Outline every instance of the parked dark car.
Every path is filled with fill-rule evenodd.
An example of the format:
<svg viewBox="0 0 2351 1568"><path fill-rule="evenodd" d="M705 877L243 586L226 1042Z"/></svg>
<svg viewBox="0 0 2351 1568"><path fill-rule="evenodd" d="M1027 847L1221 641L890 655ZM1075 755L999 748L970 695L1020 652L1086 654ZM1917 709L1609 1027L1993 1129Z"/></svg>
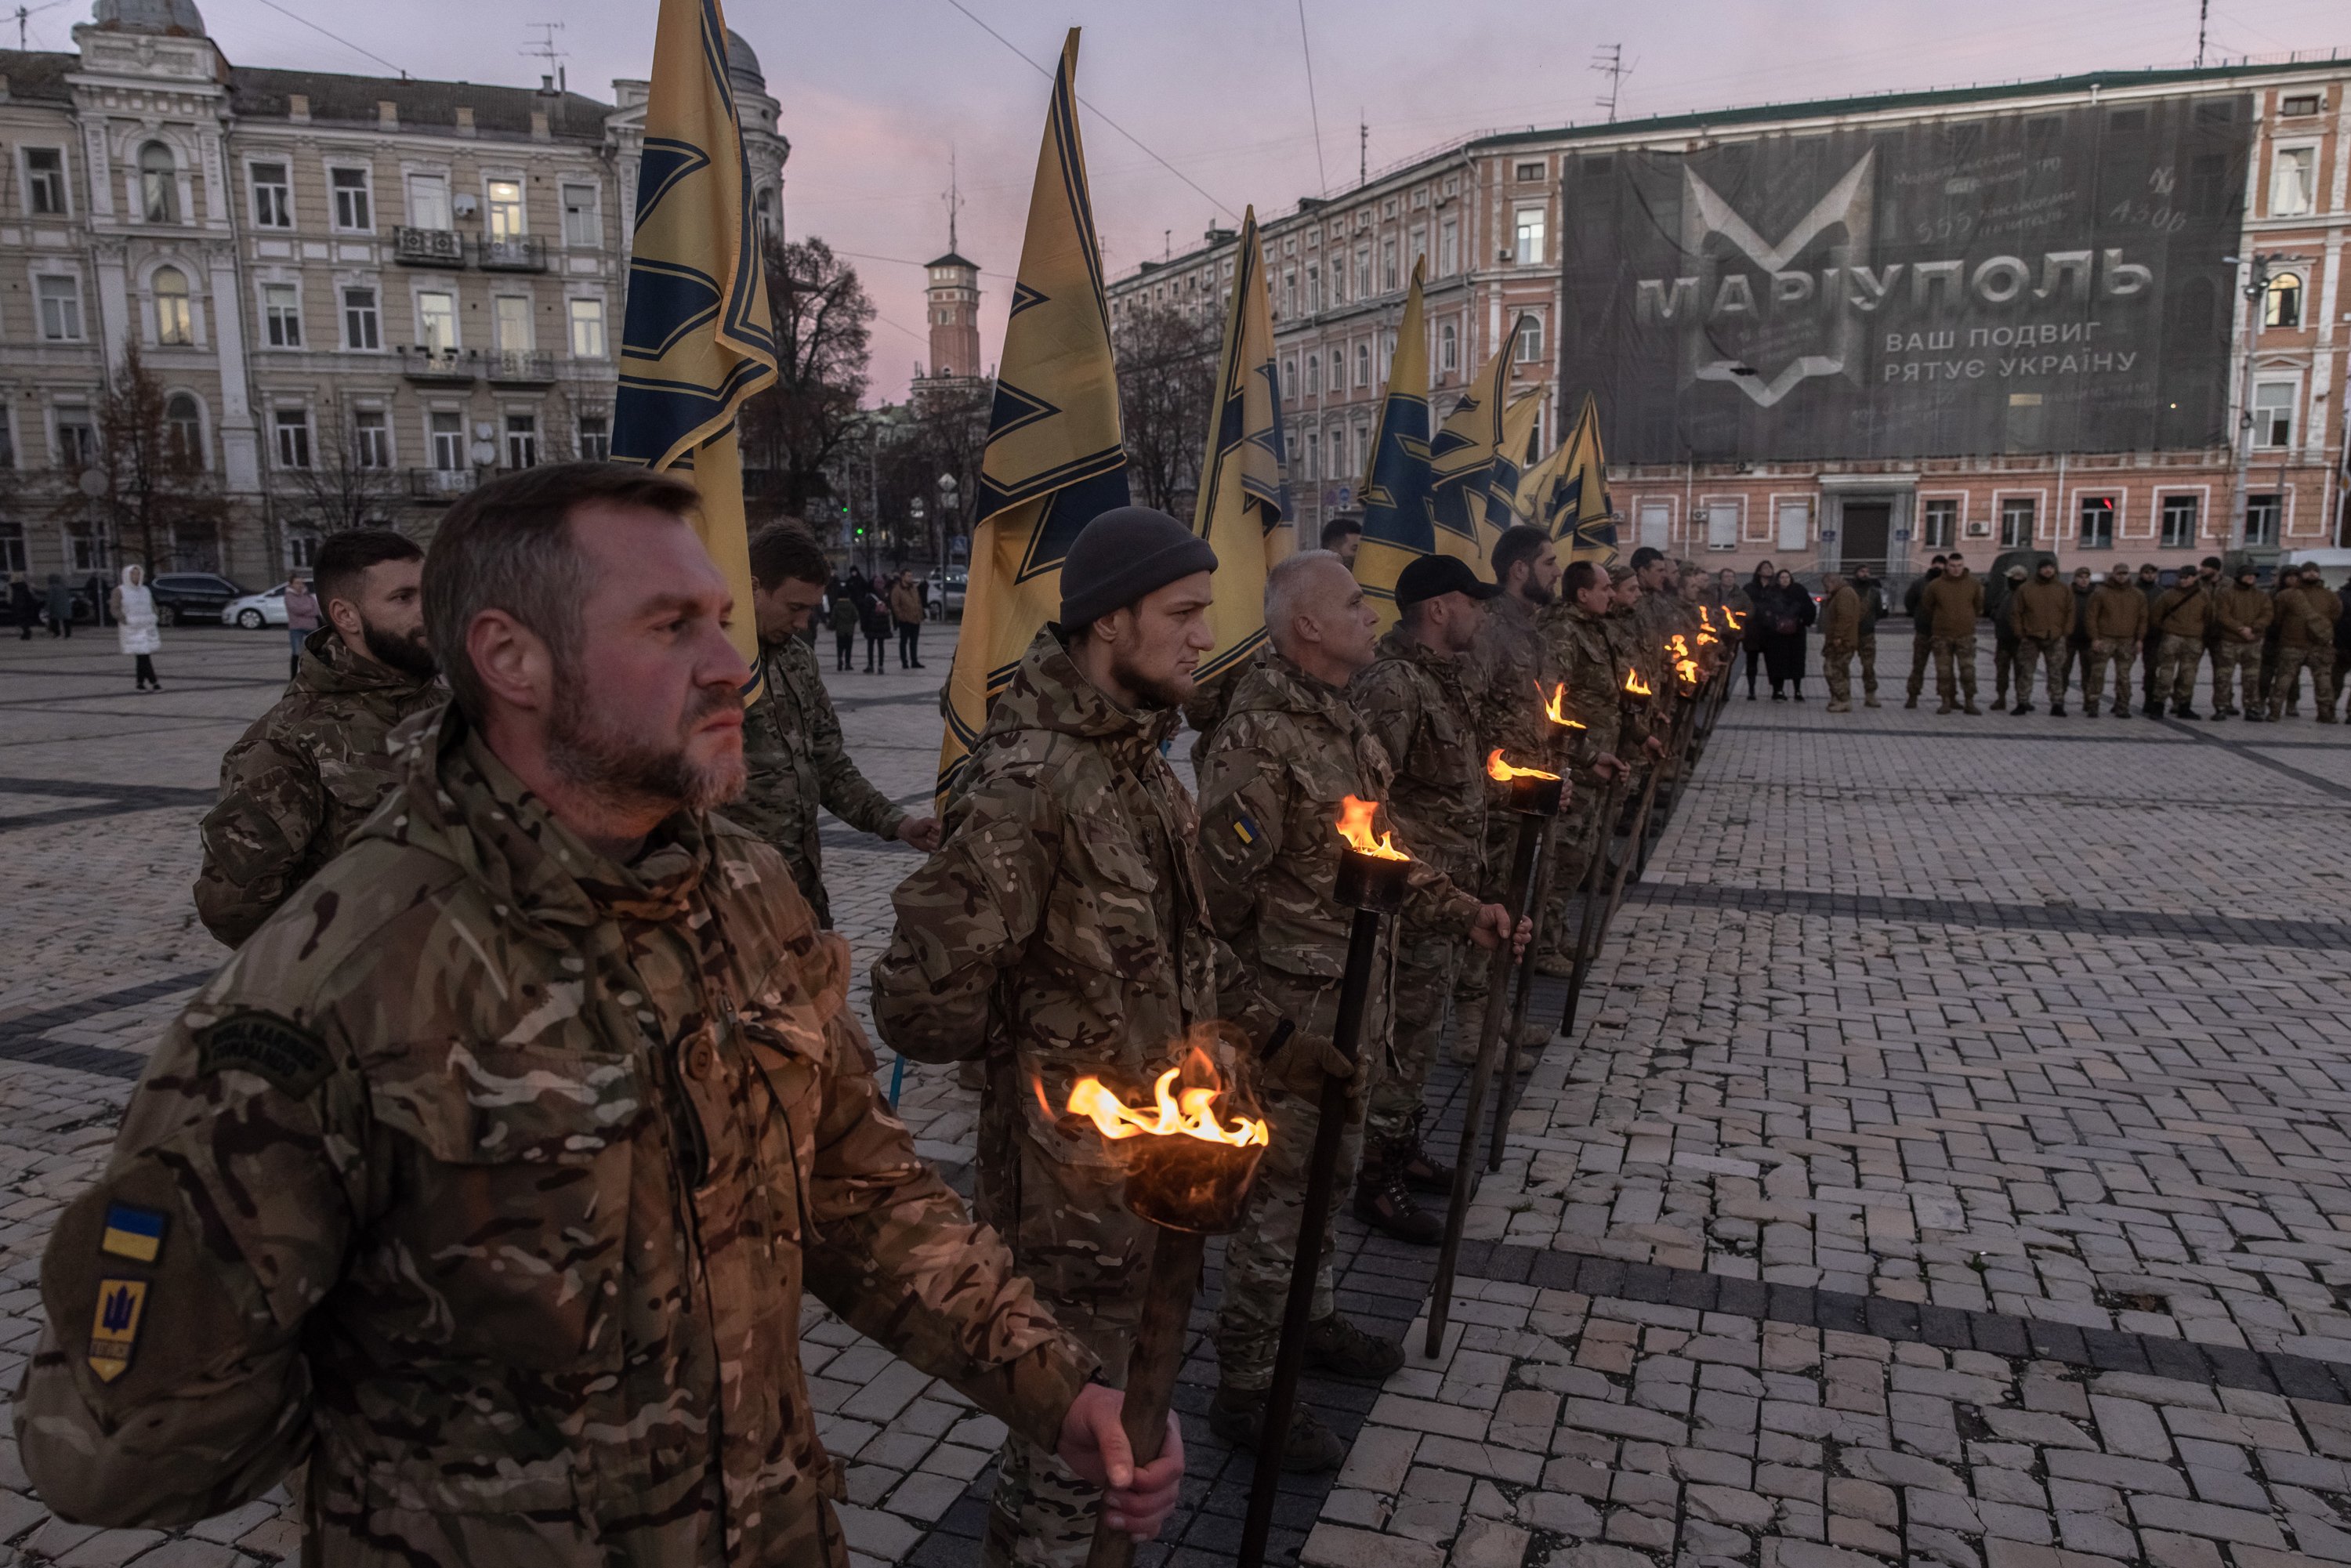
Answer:
<svg viewBox="0 0 2351 1568"><path fill-rule="evenodd" d="M192 621L219 622L230 602L247 596L251 591L231 580L215 574L198 572L174 572L157 575L151 585L160 619L175 627Z"/></svg>

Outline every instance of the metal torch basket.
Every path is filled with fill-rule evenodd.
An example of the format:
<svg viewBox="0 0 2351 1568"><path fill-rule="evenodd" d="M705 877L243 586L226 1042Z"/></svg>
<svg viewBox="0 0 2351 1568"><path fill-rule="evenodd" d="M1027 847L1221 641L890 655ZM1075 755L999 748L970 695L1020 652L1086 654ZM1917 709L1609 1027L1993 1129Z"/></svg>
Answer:
<svg viewBox="0 0 2351 1568"><path fill-rule="evenodd" d="M1249 1190L1267 1145L1260 1144L1243 1145L1216 1143L1185 1134L1124 1140L1130 1145L1124 1198L1131 1211L1158 1227L1205 1235L1228 1234L1239 1227Z"/></svg>

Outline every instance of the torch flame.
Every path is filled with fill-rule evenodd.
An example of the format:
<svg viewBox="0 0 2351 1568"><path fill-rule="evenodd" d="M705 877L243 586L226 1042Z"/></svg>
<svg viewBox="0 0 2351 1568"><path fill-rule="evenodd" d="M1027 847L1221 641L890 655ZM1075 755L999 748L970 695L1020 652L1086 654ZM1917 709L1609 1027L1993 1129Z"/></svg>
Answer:
<svg viewBox="0 0 2351 1568"><path fill-rule="evenodd" d="M1513 766L1504 759L1501 748L1497 747L1490 753L1487 770L1490 778L1499 782L1507 783L1516 778L1532 778L1545 779L1557 779L1561 775L1541 769Z"/></svg>
<svg viewBox="0 0 2351 1568"><path fill-rule="evenodd" d="M1379 804L1348 795L1344 799L1338 824L1339 832L1348 845L1358 852L1385 860L1409 860L1411 856L1393 845L1393 832L1373 835L1373 820Z"/></svg>
<svg viewBox="0 0 2351 1568"><path fill-rule="evenodd" d="M1689 647L1686 637L1681 633L1676 632L1668 640L1667 648L1676 660L1685 660L1690 656Z"/></svg>
<svg viewBox="0 0 2351 1568"><path fill-rule="evenodd" d="M1067 1104L1070 1113L1090 1117L1104 1138L1114 1141L1138 1136L1186 1136L1210 1143L1244 1146L1268 1145L1268 1124L1259 1119L1236 1115L1228 1127L1217 1116L1214 1103L1225 1091L1207 1055L1196 1049L1190 1054L1205 1066L1214 1086L1193 1086L1176 1092L1172 1087L1184 1071L1182 1067L1170 1068L1159 1075L1155 1084L1155 1114L1145 1114L1123 1103L1094 1076L1081 1077L1072 1084Z"/></svg>
<svg viewBox="0 0 2351 1568"><path fill-rule="evenodd" d="M1564 728L1582 730L1587 727L1581 721L1567 716L1564 709L1566 685L1562 682L1544 699L1545 711L1549 721ZM1543 695L1541 683L1538 680L1536 684L1539 695Z"/></svg>
<svg viewBox="0 0 2351 1568"><path fill-rule="evenodd" d="M1653 695L1652 690L1642 678L1637 669L1628 669L1623 687L1625 694L1628 695L1646 698Z"/></svg>
<svg viewBox="0 0 2351 1568"><path fill-rule="evenodd" d="M1708 632L1711 632L1713 629L1713 623L1708 612L1708 607L1702 603L1698 606L1702 628Z"/></svg>
<svg viewBox="0 0 2351 1568"><path fill-rule="evenodd" d="M1734 632L1740 631L1743 625L1743 620L1736 612L1725 605L1723 612L1729 629Z"/></svg>

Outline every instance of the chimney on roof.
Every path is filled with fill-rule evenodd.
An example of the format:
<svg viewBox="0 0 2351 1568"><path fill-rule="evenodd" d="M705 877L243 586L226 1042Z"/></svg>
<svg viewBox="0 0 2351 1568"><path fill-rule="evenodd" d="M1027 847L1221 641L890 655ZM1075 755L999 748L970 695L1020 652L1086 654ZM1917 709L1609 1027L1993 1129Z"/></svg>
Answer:
<svg viewBox="0 0 2351 1568"><path fill-rule="evenodd" d="M469 105L458 105L455 109L456 131L462 137L471 137L476 134L474 108Z"/></svg>
<svg viewBox="0 0 2351 1568"><path fill-rule="evenodd" d="M551 141L549 115L545 110L534 109L530 116L530 132L532 140L544 142Z"/></svg>
<svg viewBox="0 0 2351 1568"><path fill-rule="evenodd" d="M552 74L542 74L540 92L545 95L552 95L555 91L555 79Z"/></svg>
<svg viewBox="0 0 2351 1568"><path fill-rule="evenodd" d="M379 129L385 131L398 131L400 122L397 101L385 99L377 101Z"/></svg>
<svg viewBox="0 0 2351 1568"><path fill-rule="evenodd" d="M294 93L288 95L287 103L288 120L295 123L308 123L311 118L309 99L307 94Z"/></svg>

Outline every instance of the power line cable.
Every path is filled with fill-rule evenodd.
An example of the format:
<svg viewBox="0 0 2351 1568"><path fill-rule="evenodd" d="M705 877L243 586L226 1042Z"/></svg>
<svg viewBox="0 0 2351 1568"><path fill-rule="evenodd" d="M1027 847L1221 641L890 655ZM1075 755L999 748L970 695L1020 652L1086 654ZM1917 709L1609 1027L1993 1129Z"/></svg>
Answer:
<svg viewBox="0 0 2351 1568"><path fill-rule="evenodd" d="M1309 91L1310 117L1312 127L1322 194L1328 195L1330 184L1323 161L1322 143L1319 125L1319 117L1304 0L1298 0L1298 11L1301 26L1301 48L1304 57L1306 80Z"/></svg>
<svg viewBox="0 0 2351 1568"><path fill-rule="evenodd" d="M364 47L326 28L274 0L256 0L261 5L322 35L363 57L396 72L402 80L410 79L410 73L403 68Z"/></svg>

